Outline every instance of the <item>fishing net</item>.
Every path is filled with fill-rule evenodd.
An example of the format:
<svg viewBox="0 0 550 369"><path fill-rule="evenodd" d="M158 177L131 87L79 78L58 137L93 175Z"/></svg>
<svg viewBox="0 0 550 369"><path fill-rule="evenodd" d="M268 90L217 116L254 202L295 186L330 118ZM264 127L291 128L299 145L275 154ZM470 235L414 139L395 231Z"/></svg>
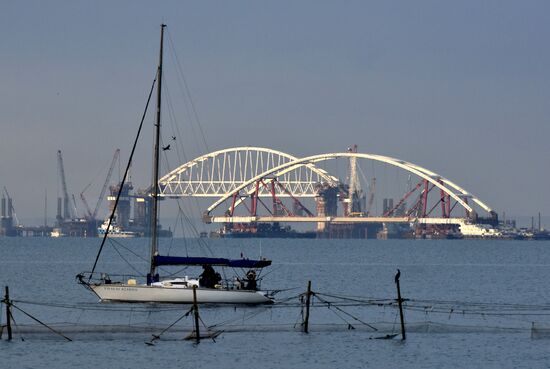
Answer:
<svg viewBox="0 0 550 369"><path fill-rule="evenodd" d="M267 333L272 332L300 332L304 330L305 315L309 313L308 332L362 332L368 338L396 338L402 333L396 300L312 293L310 306L306 313L304 294L279 299L276 304L265 306L200 306L201 334L211 334L249 332ZM73 339L91 340L146 339L153 336L157 339L182 339L194 331L194 322L189 305L149 304L84 303L66 304L12 300L13 329L14 335L29 338L48 339L66 337ZM523 334L534 339L550 338L550 305L494 304L471 302L424 300L407 300L403 303L406 332L414 334L462 334L467 333L490 334ZM3 327L3 339L7 333Z"/></svg>

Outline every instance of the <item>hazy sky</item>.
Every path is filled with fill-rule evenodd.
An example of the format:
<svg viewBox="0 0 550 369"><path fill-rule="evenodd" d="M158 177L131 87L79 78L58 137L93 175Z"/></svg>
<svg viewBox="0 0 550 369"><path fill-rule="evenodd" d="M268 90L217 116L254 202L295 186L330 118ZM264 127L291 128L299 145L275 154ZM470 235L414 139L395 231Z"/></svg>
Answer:
<svg viewBox="0 0 550 369"><path fill-rule="evenodd" d="M114 150L119 147L126 160L157 64L159 23L168 23L168 46L174 45L210 150L243 145L272 147L298 156L341 151L356 142L360 151L394 156L427 167L464 186L499 211L517 215L550 214L549 126L550 108L550 2L546 1L151 1L1 1L0 6L0 182L12 193L20 219L42 216L44 195L46 188L52 204L58 190L56 151L63 150L69 190L77 194L94 179L90 199L98 192ZM205 152L196 125L186 128L186 115L181 118L189 158ZM182 106L178 99L181 84L167 82L176 111ZM150 179L149 169L134 173L134 183L144 187ZM138 158L149 159L150 137L141 144ZM150 118L147 133L153 131Z"/></svg>

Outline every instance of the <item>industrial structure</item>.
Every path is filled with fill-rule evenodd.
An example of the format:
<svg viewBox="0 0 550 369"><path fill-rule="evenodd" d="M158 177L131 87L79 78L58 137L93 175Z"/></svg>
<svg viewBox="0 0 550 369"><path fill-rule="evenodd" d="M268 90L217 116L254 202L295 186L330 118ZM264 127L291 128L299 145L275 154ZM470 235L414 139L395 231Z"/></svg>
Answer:
<svg viewBox="0 0 550 369"><path fill-rule="evenodd" d="M63 158L61 150L58 150L57 155L58 172L61 185L61 196L58 196L57 201L56 223L51 232L51 237L60 237L64 236L77 237L92 237L97 236L97 229L99 222L95 219L78 216L77 206L74 194L70 197L66 179ZM85 204L88 208L86 201Z"/></svg>
<svg viewBox="0 0 550 369"><path fill-rule="evenodd" d="M20 235L20 231L15 222L14 224L14 218L16 218L15 210L13 204L13 200L7 190L5 186L3 189L1 201L0 226L0 236L9 236L11 237Z"/></svg>
<svg viewBox="0 0 550 369"><path fill-rule="evenodd" d="M483 201L452 181L428 169L406 161L386 156L359 152L354 144L344 152L320 154L301 158L269 148L253 147L237 147L220 150L200 156L167 173L159 181L160 199L191 197L211 199L203 214L203 221L208 224L219 224L220 228L212 236L227 237L382 238L441 238L472 237L541 238L550 237L541 227L537 230L517 232L510 225L510 221L499 223L497 213ZM85 209L84 217L79 216L74 195L69 195L62 155L58 150L58 170L62 191L57 200L56 226L51 231L52 236L96 237L107 224L97 219L98 211L105 196L111 212L120 189L120 197L112 226L119 236L149 236L152 230L150 225L151 201L150 188L134 190L132 183L110 185L113 168L120 154L117 149L93 211L84 195L90 184L79 194ZM408 176L406 190L396 196L382 195L387 184L372 175L368 178L361 171L359 163L362 159L401 171ZM46 220L43 227L18 227L11 197L4 188L2 199L0 235L44 235L49 229ZM342 180L331 174L324 164L344 159L347 170L346 178ZM159 236L172 236L171 230L158 229ZM380 212L377 207L378 202L382 204Z"/></svg>
<svg viewBox="0 0 550 369"><path fill-rule="evenodd" d="M111 227L111 231L114 236L133 237L150 237L152 232L150 220L150 214L152 210L152 198L149 192L139 189L133 194L134 187L131 182L125 182L121 190L121 183L109 187L110 193L107 198L109 207L109 213L112 213L115 206L116 199L120 190L120 195ZM157 233L158 237L172 237L172 231L163 229L161 225L158 225ZM108 221L106 220L100 229L105 229ZM131 216L133 207L133 217Z"/></svg>
<svg viewBox="0 0 550 369"><path fill-rule="evenodd" d="M107 198L109 214L113 211L116 198L120 189L120 182L111 186L111 180L114 168L120 156L120 150L116 149L111 162L97 202L92 210L85 195L92 183L88 184L79 195L85 208L84 216L78 216L77 205L74 195L69 196L69 192L65 175L65 170L61 150L58 151L58 170L61 186L61 196L57 198L57 208L56 223L51 234L54 237L68 236L75 237L93 237L102 236L106 228L106 221L98 218L99 210L104 199ZM123 186L115 213L111 230L114 236L133 237L150 236L151 231L149 217L151 203L149 194L143 191L133 194L133 186L131 182L126 182ZM159 236L168 238L172 235L171 231L159 229ZM132 218L132 204L135 212Z"/></svg>
<svg viewBox="0 0 550 369"><path fill-rule="evenodd" d="M94 237L101 236L102 229L106 228L104 219L99 218L100 209L104 199L107 199L109 212L113 211L115 200L120 188L120 184L110 184L114 168L120 156L120 151L118 148L114 154L98 198L92 210L85 194L93 183L89 183L80 194L80 199L84 207L83 215L79 215L76 197L69 191L63 157L61 150L57 150L57 164L60 187L60 192L56 200L56 210L55 223L49 227L47 219L47 194L45 194L44 213L44 224L39 226L23 226L18 223L12 198L4 186L2 193L0 220L0 236L83 237ZM115 236L135 237L150 236L151 228L149 217L151 210L151 197L147 190L138 190L134 195L132 183L124 183L111 230ZM172 230L163 230L160 225L157 232L160 237L172 237Z"/></svg>

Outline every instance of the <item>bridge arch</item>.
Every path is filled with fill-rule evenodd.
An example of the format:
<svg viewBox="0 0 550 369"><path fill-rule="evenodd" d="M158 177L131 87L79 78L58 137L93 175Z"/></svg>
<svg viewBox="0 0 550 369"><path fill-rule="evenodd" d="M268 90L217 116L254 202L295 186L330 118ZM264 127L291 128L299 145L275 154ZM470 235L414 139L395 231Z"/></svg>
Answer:
<svg viewBox="0 0 550 369"><path fill-rule="evenodd" d="M210 215L210 213L227 200L235 193L253 185L258 180L268 177L278 177L286 174L304 165L313 165L319 162L340 158L359 158L377 161L397 167L416 175L430 183L452 198L466 210L470 215L475 210L467 203L467 199L471 199L488 213L492 212L491 208L479 199L451 181L438 174L420 166L398 159L387 156L364 153L342 152L344 153L330 153L315 155L295 160L272 168L251 178L220 198L207 209L206 215ZM459 191L455 193L452 189Z"/></svg>
<svg viewBox="0 0 550 369"><path fill-rule="evenodd" d="M166 174L159 180L161 196L174 197L194 196L199 197L224 197L233 192L238 188L245 188L253 185L248 179L267 172L272 168L284 166L289 163L295 162L298 158L287 153L267 148L246 146L223 149L200 156L182 165ZM312 163L303 163L305 170L292 173L288 171L282 174L283 178L280 182L289 188L294 195L305 197L315 197L315 183L326 182L333 184L338 183L338 179ZM269 191L262 191L259 196L270 196ZM277 195L285 197L289 195L282 192Z"/></svg>
<svg viewBox="0 0 550 369"><path fill-rule="evenodd" d="M488 213L491 213L493 210L485 203L475 196L471 195L468 191L446 178L439 176L438 174L427 169L411 163L409 162L403 162L412 168L419 170L435 178L438 177L445 184L451 187L460 192L461 197L467 198L471 198L474 202Z"/></svg>

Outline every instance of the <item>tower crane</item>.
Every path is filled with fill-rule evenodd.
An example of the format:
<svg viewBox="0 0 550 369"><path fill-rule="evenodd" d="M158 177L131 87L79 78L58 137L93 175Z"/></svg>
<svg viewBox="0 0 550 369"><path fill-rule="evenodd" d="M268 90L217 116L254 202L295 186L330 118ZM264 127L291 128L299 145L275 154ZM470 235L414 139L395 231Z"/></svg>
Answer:
<svg viewBox="0 0 550 369"><path fill-rule="evenodd" d="M96 219L96 217L107 189L116 163L119 157L120 153L120 149L116 149L103 186L94 210L92 211L83 193L90 187L91 183L87 185L84 189L80 194L80 196L86 208L87 214L90 219Z"/></svg>

